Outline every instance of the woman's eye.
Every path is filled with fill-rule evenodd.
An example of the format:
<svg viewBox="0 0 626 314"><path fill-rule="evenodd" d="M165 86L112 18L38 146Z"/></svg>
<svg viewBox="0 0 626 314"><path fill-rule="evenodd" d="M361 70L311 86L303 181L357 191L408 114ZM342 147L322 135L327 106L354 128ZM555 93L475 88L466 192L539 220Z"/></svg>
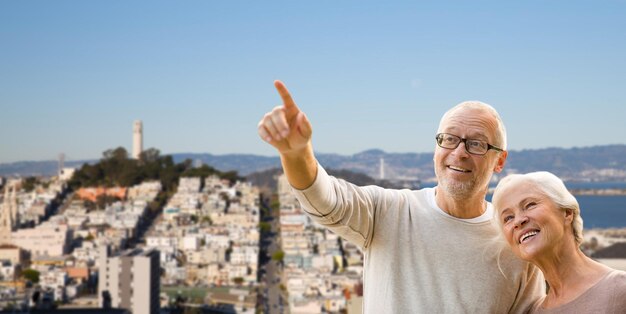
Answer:
<svg viewBox="0 0 626 314"><path fill-rule="evenodd" d="M509 216L505 216L503 220L505 223L506 223L513 219L513 216L511 215L507 215Z"/></svg>

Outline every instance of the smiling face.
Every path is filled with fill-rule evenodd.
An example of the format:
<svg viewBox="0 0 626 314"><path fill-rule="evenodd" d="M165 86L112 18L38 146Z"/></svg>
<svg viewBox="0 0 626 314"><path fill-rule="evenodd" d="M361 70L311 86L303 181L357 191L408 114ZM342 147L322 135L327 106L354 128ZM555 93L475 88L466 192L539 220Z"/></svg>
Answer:
<svg viewBox="0 0 626 314"><path fill-rule="evenodd" d="M496 210L496 219L498 219L502 232L513 252L520 258L527 261L535 261L551 255L559 255L559 251L565 241L573 240L571 227L572 215L557 206L553 201L540 191L532 181L522 179L510 183L502 188L497 189L493 199Z"/></svg>
<svg viewBox="0 0 626 314"><path fill-rule="evenodd" d="M501 172L506 159L506 152L498 152L490 149L485 155L477 155L469 154L465 148L465 143L460 143L456 149L441 148L436 144L434 158L435 172L438 179L438 185L445 194L457 199L466 198L480 193L485 194L493 171ZM438 133L449 133L467 139L481 140L497 146L501 143L494 143L498 126L497 119L489 112L482 109L465 107L453 111L442 119Z"/></svg>

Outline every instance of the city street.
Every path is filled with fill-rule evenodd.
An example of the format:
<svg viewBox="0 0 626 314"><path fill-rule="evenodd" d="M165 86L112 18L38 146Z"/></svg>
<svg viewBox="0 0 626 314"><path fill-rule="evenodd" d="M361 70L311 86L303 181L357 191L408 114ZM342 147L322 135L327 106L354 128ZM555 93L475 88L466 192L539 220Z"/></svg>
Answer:
<svg viewBox="0 0 626 314"><path fill-rule="evenodd" d="M262 294L264 296L263 309L263 313L282 314L289 312L287 303L283 299L283 294L280 288L282 271L282 267L278 262L271 259L272 255L276 252L280 250L280 246L278 242L279 238L279 214L270 209L271 216L263 220L271 224L271 229L266 238L261 239L262 247L261 252L265 252L265 256L261 257L262 263L261 267L265 270L262 282L264 282Z"/></svg>

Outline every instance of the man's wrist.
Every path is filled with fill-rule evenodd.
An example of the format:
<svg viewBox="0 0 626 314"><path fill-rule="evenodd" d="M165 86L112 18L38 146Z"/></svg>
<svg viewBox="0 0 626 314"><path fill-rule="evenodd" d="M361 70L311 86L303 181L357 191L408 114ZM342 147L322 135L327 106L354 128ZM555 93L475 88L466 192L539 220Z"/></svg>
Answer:
<svg viewBox="0 0 626 314"><path fill-rule="evenodd" d="M295 160L309 157L313 157L313 153L312 146L309 142L304 148L296 150L292 150L285 152L280 152L281 157L282 159L291 160Z"/></svg>

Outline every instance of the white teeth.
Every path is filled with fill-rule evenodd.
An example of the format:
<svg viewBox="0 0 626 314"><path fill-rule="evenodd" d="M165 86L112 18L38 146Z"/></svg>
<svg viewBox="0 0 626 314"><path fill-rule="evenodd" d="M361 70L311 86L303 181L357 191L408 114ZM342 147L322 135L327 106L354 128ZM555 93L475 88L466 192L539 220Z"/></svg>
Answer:
<svg viewBox="0 0 626 314"><path fill-rule="evenodd" d="M466 172L471 172L468 170L463 168L452 166L448 166L449 168L457 171Z"/></svg>
<svg viewBox="0 0 626 314"><path fill-rule="evenodd" d="M522 235L519 239L519 243L522 243L526 240L535 235L539 233L538 231L530 231Z"/></svg>

